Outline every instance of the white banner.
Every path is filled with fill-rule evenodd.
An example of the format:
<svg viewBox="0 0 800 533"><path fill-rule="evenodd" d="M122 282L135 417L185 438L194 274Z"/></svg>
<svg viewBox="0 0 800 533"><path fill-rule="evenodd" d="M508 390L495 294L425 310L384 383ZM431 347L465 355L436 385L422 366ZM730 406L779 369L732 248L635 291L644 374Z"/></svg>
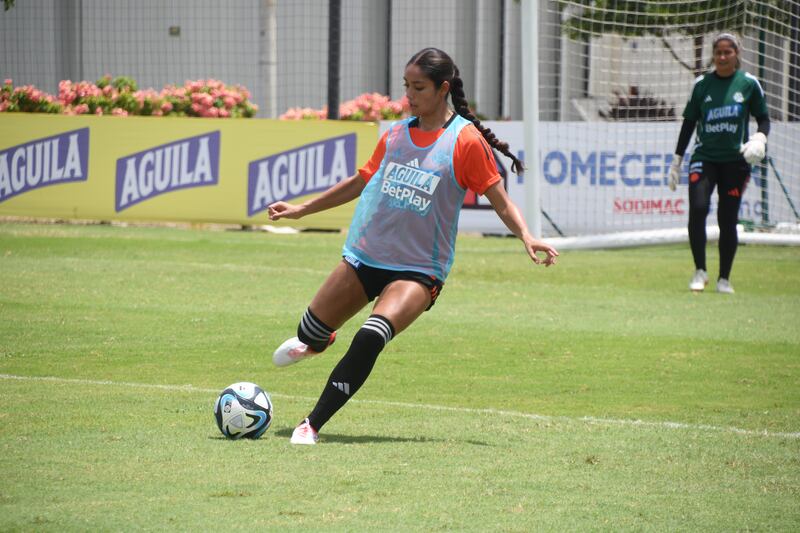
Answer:
<svg viewBox="0 0 800 533"><path fill-rule="evenodd" d="M658 123L542 122L539 127L541 152L539 173L544 235L562 234L569 236L685 227L688 219L688 168L690 147L684 160L682 181L675 192L668 189L667 177L680 126L680 122ZM800 204L800 124L772 123L768 150L795 205ZM763 199L759 167L753 167L753 176L742 200L740 219L761 223L765 204L769 209L771 223L786 218L793 219L788 202L772 167L767 170L767 201ZM489 233L509 233L484 198L473 199L469 195L458 226L461 231ZM484 122L498 138L509 143L511 150L524 160L523 123L518 122ZM506 188L514 202L525 212L524 178L531 175L530 170L520 177L510 171L510 162L504 155L496 153L497 160L505 169ZM714 194L708 221L714 223L716 216L716 194ZM381 132L387 127L382 123Z"/></svg>

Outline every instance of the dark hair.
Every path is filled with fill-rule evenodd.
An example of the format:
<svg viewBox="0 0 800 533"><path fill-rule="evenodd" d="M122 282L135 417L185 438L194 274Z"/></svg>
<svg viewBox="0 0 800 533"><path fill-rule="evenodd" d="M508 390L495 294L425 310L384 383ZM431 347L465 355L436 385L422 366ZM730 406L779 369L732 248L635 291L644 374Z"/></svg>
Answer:
<svg viewBox="0 0 800 533"><path fill-rule="evenodd" d="M480 121L471 111L463 89L463 82L460 77L458 69L449 55L440 49L430 47L417 52L408 62L406 66L415 65L433 82L438 89L445 81L449 82L450 88L449 92L455 112L472 123L480 132L489 145L502 153L513 161L512 170L517 174L521 174L524 169L523 162L511 153L508 143L499 140L491 130L482 125Z"/></svg>

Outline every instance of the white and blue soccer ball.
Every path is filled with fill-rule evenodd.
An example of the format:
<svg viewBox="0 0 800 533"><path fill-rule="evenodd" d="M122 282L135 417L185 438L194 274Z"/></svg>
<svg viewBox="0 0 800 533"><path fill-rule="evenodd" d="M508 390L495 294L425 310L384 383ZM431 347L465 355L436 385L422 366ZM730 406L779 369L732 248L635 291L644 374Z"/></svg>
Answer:
<svg viewBox="0 0 800 533"><path fill-rule="evenodd" d="M256 384L248 382L237 382L225 388L217 399L214 408L215 419L220 430L227 438L234 439L244 438L257 439L261 437L271 424L273 416L273 407L269 394Z"/></svg>

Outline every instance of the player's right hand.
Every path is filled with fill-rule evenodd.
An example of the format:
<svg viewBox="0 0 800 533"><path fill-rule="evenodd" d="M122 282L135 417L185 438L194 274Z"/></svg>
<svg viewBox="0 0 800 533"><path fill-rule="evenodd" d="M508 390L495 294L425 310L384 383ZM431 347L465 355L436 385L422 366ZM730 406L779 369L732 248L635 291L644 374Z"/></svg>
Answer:
<svg viewBox="0 0 800 533"><path fill-rule="evenodd" d="M302 213L300 207L283 201L272 203L268 208L269 220L276 221L282 218L297 219L301 217Z"/></svg>
<svg viewBox="0 0 800 533"><path fill-rule="evenodd" d="M674 154L670 168L669 173L669 180L668 182L670 190L675 191L677 186L680 181L680 173L683 157L682 155Z"/></svg>

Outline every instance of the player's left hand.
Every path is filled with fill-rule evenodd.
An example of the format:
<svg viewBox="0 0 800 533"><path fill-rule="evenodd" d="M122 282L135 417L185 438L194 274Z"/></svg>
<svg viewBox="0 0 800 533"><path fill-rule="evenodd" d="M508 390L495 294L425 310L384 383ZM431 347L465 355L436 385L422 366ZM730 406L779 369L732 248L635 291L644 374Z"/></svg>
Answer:
<svg viewBox="0 0 800 533"><path fill-rule="evenodd" d="M740 151L744 157L748 164L756 164L760 162L764 159L765 155L767 139L765 135L759 131L750 136L748 141L742 145Z"/></svg>
<svg viewBox="0 0 800 533"><path fill-rule="evenodd" d="M540 240L531 237L525 240L525 244L526 250L535 264L543 264L547 267L556 264L559 253L555 248ZM546 255L543 259L537 255L537 252L544 252Z"/></svg>
<svg viewBox="0 0 800 533"><path fill-rule="evenodd" d="M675 191L677 186L680 181L681 166L683 158L681 155L675 154L672 160L669 172L669 179L668 184L671 191Z"/></svg>

